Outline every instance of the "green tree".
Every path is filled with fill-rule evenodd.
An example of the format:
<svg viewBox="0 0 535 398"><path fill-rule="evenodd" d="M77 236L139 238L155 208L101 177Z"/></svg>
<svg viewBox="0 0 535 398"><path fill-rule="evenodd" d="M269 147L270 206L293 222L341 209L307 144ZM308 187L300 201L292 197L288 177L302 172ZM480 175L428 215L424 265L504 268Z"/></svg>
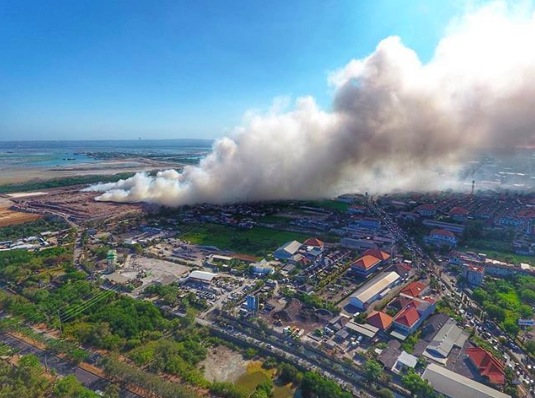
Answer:
<svg viewBox="0 0 535 398"><path fill-rule="evenodd" d="M74 375L68 375L59 380L56 384L54 388L54 393L56 397L65 398L77 397L82 398L98 398L98 395L92 391L87 389L78 381Z"/></svg>
<svg viewBox="0 0 535 398"><path fill-rule="evenodd" d="M366 378L370 381L377 381L381 379L383 375L383 368L381 364L377 361L373 359L368 359L364 364L363 368L365 373Z"/></svg>
<svg viewBox="0 0 535 398"><path fill-rule="evenodd" d="M430 398L437 397L431 385L427 381L423 379L417 374L412 370L402 377L402 382L403 386L409 390L415 397L422 398Z"/></svg>
<svg viewBox="0 0 535 398"><path fill-rule="evenodd" d="M499 322L501 322L505 319L506 315L505 309L497 305L493 304L486 304L485 302L485 309L488 313L489 317Z"/></svg>
<svg viewBox="0 0 535 398"><path fill-rule="evenodd" d="M516 337L520 330L520 328L517 323L512 320L507 320L501 324L505 332L514 337Z"/></svg>
<svg viewBox="0 0 535 398"><path fill-rule="evenodd" d="M530 355L535 355L535 341L531 340L529 340L524 343L524 347L528 353L532 354Z"/></svg>
<svg viewBox="0 0 535 398"><path fill-rule="evenodd" d="M393 392L388 389L384 388L379 390L378 390L376 394L378 398L395 398L395 396Z"/></svg>
<svg viewBox="0 0 535 398"><path fill-rule="evenodd" d="M289 382L296 383L297 382L300 375L299 376L299 371L291 364L285 362L278 366L279 376L281 382L286 383L291 383Z"/></svg>

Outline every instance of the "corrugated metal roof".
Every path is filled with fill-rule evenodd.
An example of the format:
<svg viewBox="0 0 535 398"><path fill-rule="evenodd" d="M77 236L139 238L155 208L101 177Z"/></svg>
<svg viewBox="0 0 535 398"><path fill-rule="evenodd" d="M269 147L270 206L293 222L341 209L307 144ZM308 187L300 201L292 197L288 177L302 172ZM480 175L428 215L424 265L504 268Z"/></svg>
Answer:
<svg viewBox="0 0 535 398"><path fill-rule="evenodd" d="M452 398L511 398L511 396L491 388L440 366L433 364L429 364L422 375L423 379L428 380L435 390L440 393L448 396Z"/></svg>
<svg viewBox="0 0 535 398"><path fill-rule="evenodd" d="M352 296L358 299L361 303L366 303L369 299L378 294L400 279L400 276L395 272L393 271L388 273L382 274L377 277L373 279L369 282L356 291Z"/></svg>

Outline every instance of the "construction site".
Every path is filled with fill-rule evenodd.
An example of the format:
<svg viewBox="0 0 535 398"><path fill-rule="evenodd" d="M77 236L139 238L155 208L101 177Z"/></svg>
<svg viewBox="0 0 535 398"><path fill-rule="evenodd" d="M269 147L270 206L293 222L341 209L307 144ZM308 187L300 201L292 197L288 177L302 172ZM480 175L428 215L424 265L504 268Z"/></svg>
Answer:
<svg viewBox="0 0 535 398"><path fill-rule="evenodd" d="M9 204L6 210L15 213L22 213L27 215L27 217L38 217L36 214L59 216L77 224L89 224L105 220L111 220L128 216L134 216L141 213L143 209L143 204L120 204L108 202L99 202L95 200L95 193L91 192L81 192L82 187L59 188L40 192L8 194L3 200ZM32 221L30 219L21 222ZM11 217L15 217L14 213Z"/></svg>

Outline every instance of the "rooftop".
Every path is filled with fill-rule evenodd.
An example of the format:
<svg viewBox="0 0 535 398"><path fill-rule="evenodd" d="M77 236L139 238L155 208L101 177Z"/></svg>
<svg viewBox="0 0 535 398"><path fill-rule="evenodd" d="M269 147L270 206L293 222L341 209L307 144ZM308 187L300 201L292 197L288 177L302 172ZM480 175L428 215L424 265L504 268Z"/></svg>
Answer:
<svg viewBox="0 0 535 398"><path fill-rule="evenodd" d="M443 229L433 229L430 233L431 236L435 235L447 237L455 237L455 235L453 232Z"/></svg>
<svg viewBox="0 0 535 398"><path fill-rule="evenodd" d="M369 338L373 338L377 333L379 329L371 325L365 324L358 324L350 321L345 325L346 329L350 330L356 333L360 334Z"/></svg>
<svg viewBox="0 0 535 398"><path fill-rule="evenodd" d="M321 248L325 247L324 246L324 242L316 238L309 238L302 244L306 246L311 246Z"/></svg>
<svg viewBox="0 0 535 398"><path fill-rule="evenodd" d="M376 265L380 263L381 261L380 259L370 255L364 255L352 264L352 266L366 270L372 268Z"/></svg>
<svg viewBox="0 0 535 398"><path fill-rule="evenodd" d="M391 257L390 254L389 254L378 249L367 249L363 254L363 256L365 256L369 255L374 257L382 261L386 261L387 260Z"/></svg>
<svg viewBox="0 0 535 398"><path fill-rule="evenodd" d="M419 297L422 292L424 291L427 286L421 282L415 281L410 284L404 288L401 292L402 293L412 297Z"/></svg>
<svg viewBox="0 0 535 398"><path fill-rule="evenodd" d="M433 364L429 364L426 368L422 376L423 379L428 380L436 391L452 398L511 398L511 396L491 388L440 366Z"/></svg>
<svg viewBox="0 0 535 398"><path fill-rule="evenodd" d="M398 313L394 319L394 322L406 326L410 328L420 319L420 316L414 305L409 305L399 313Z"/></svg>
<svg viewBox="0 0 535 398"><path fill-rule="evenodd" d="M473 347L466 350L468 356L472 362L477 368L482 377L486 377L492 384L503 385L505 382L505 376L504 367L502 363L490 353L479 347Z"/></svg>
<svg viewBox="0 0 535 398"><path fill-rule="evenodd" d="M201 280L207 282L209 282L216 277L216 274L208 272L195 270L196 271L193 271L189 274L188 279L194 279Z"/></svg>
<svg viewBox="0 0 535 398"><path fill-rule="evenodd" d="M392 271L387 273L382 273L364 285L351 296L357 298L360 302L365 303L371 298L378 294L387 288L401 278L397 273Z"/></svg>
<svg viewBox="0 0 535 398"><path fill-rule="evenodd" d="M426 350L428 355L425 356L435 359L446 359L454 346L462 347L469 336L458 327L453 319L448 319L428 346Z"/></svg>
<svg viewBox="0 0 535 398"><path fill-rule="evenodd" d="M373 311L366 319L366 321L371 325L383 331L387 329L392 325L393 319L391 316L381 311Z"/></svg>

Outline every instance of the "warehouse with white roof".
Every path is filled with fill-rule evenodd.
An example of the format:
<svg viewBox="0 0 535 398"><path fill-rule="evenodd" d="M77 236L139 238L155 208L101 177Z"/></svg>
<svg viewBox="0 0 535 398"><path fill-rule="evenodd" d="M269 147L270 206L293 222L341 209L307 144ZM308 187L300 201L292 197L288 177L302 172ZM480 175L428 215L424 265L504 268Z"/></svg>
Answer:
<svg viewBox="0 0 535 398"><path fill-rule="evenodd" d="M400 281L400 277L396 272L392 271L390 272L385 272L380 274L358 289L350 298L350 304L362 310L366 309L371 303L384 297L390 290L394 286Z"/></svg>

